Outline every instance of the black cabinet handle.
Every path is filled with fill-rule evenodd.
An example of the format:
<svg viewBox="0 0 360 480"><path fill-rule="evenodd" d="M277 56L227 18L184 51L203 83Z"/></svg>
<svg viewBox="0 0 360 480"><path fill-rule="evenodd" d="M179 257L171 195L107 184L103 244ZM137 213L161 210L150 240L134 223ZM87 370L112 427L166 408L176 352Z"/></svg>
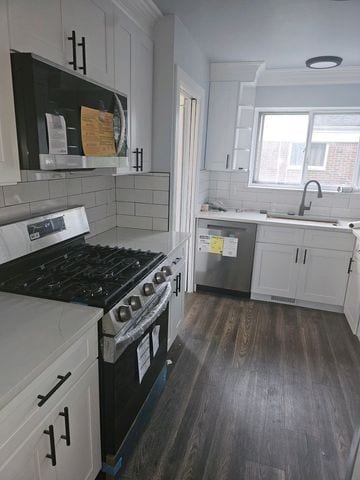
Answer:
<svg viewBox="0 0 360 480"><path fill-rule="evenodd" d="M299 249L298 247L296 251L296 256L295 263L299 262L298 261Z"/></svg>
<svg viewBox="0 0 360 480"><path fill-rule="evenodd" d="M142 173L143 169L143 148L141 148L140 151L140 170Z"/></svg>
<svg viewBox="0 0 360 480"><path fill-rule="evenodd" d="M178 275L179 278L178 283L178 292L181 293L181 280L182 276L181 271Z"/></svg>
<svg viewBox="0 0 360 480"><path fill-rule="evenodd" d="M70 370L65 376L59 375L57 377L60 381L45 395L38 395L37 398L41 401L37 404L40 408L61 386L71 375L71 374Z"/></svg>
<svg viewBox="0 0 360 480"><path fill-rule="evenodd" d="M303 262L304 265L306 263L307 253L307 249L305 249L304 257Z"/></svg>
<svg viewBox="0 0 360 480"><path fill-rule="evenodd" d="M56 453L55 444L54 429L53 425L49 425L48 430L44 430L44 434L49 435L50 439L50 451L51 453L46 455L46 459L47 458L51 459L52 466L56 466Z"/></svg>
<svg viewBox="0 0 360 480"><path fill-rule="evenodd" d="M136 165L131 168L133 168L138 172L140 168L139 165L139 154L140 152L138 148L131 153L135 154L136 158Z"/></svg>
<svg viewBox="0 0 360 480"><path fill-rule="evenodd" d="M65 435L61 435L61 439L63 439L66 441L66 445L69 446L70 446L70 434L69 415L69 411L68 407L64 407L64 411L59 413L59 415L64 417L65 423Z"/></svg>
<svg viewBox="0 0 360 480"><path fill-rule="evenodd" d="M177 275L174 280L175 282L175 292L173 292L177 298L178 294L178 275Z"/></svg>
<svg viewBox="0 0 360 480"><path fill-rule="evenodd" d="M72 42L72 53L73 57L72 61L68 62L69 64L73 66L73 70L77 71L77 54L76 47L77 49L76 37L76 33L73 29L72 32L71 36L70 36L66 38Z"/></svg>
<svg viewBox="0 0 360 480"><path fill-rule="evenodd" d="M82 70L84 75L88 74L87 73L86 54L86 41L84 35L81 40L82 41L78 43L78 46L82 47L82 53L83 61L83 65L79 67L78 66L79 70Z"/></svg>
<svg viewBox="0 0 360 480"><path fill-rule="evenodd" d="M350 274L352 272L352 268L351 268L353 260L354 259L350 258L349 265L348 264L348 269L347 273Z"/></svg>

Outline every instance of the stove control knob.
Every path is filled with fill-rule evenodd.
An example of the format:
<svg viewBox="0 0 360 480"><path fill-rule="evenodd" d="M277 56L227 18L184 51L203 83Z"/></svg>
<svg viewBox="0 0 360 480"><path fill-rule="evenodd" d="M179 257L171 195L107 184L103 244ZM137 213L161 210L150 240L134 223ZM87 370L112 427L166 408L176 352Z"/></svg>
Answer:
<svg viewBox="0 0 360 480"><path fill-rule="evenodd" d="M161 269L161 270L165 275L167 277L171 275L172 275L172 271L170 266L163 266Z"/></svg>
<svg viewBox="0 0 360 480"><path fill-rule="evenodd" d="M141 300L139 296L131 296L129 299L129 305L130 305L132 310L134 311L138 310L142 307Z"/></svg>
<svg viewBox="0 0 360 480"><path fill-rule="evenodd" d="M164 273L160 271L161 272L156 272L154 277L154 281L156 284L160 284L164 282L165 282L166 278Z"/></svg>
<svg viewBox="0 0 360 480"><path fill-rule="evenodd" d="M130 320L132 315L131 314L131 310L129 306L123 305L118 310L118 321L121 322L126 322Z"/></svg>
<svg viewBox="0 0 360 480"><path fill-rule="evenodd" d="M145 296L149 296L155 293L155 291L153 283L145 283L143 286L143 292Z"/></svg>

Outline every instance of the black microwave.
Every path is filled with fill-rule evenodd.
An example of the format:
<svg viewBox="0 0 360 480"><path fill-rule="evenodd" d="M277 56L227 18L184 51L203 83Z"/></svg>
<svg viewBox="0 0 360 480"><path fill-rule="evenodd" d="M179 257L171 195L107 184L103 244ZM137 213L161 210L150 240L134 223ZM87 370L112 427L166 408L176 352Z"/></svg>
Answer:
<svg viewBox="0 0 360 480"><path fill-rule="evenodd" d="M128 164L127 128L128 122L128 108L126 96L47 63L28 53L16 53L11 54L14 97L18 142L21 170L69 170L101 168L105 167L126 168Z"/></svg>

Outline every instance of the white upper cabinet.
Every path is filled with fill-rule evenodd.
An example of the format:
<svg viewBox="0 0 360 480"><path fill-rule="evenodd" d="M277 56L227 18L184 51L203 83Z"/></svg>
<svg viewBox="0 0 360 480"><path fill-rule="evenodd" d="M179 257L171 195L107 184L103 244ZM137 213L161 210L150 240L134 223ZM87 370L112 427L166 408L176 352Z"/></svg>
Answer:
<svg viewBox="0 0 360 480"><path fill-rule="evenodd" d="M20 181L20 173L18 149L17 144L15 116L13 98L10 57L7 17L6 12L6 4L0 1L0 83L1 87L0 102L0 185L12 184Z"/></svg>
<svg viewBox="0 0 360 480"><path fill-rule="evenodd" d="M114 87L114 49L113 22L113 11L111 3L106 0L62 0L63 21L63 25L66 42L65 54L68 62L73 62L73 55L72 40L68 40L74 30L76 35L76 57L78 73L86 74L90 78L98 82L111 87Z"/></svg>
<svg viewBox="0 0 360 480"><path fill-rule="evenodd" d="M206 169L211 170L232 170L234 167L234 160L233 153L235 129L238 103L239 87L238 82L211 82L210 89L206 152Z"/></svg>
<svg viewBox="0 0 360 480"><path fill-rule="evenodd" d="M131 147L129 156L131 159L131 165L134 173L147 172L151 170L152 138L152 92L153 70L153 45L151 41L137 36L131 36L131 98L130 115L131 119L130 142Z"/></svg>
<svg viewBox="0 0 360 480"><path fill-rule="evenodd" d="M8 10L10 29L10 45L11 49L23 52L31 52L59 64L64 64L65 60L64 51L64 39L62 21L61 0L8 0Z"/></svg>
<svg viewBox="0 0 360 480"><path fill-rule="evenodd" d="M131 35L127 27L127 22L124 14L119 10L114 8L114 56L115 78L115 90L130 97L130 86L131 52Z"/></svg>

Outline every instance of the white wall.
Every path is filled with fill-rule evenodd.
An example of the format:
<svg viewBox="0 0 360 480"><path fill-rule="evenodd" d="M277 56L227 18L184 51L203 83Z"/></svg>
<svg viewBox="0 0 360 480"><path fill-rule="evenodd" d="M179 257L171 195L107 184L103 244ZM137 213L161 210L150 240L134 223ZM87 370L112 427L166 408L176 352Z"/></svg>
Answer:
<svg viewBox="0 0 360 480"><path fill-rule="evenodd" d="M176 64L183 70L198 84L208 91L209 75L209 62L198 46L185 26L174 15L167 15L159 19L154 28L154 88L153 111L153 172L170 172L174 156L176 97L176 89L175 68Z"/></svg>
<svg viewBox="0 0 360 480"><path fill-rule="evenodd" d="M317 85L295 86L269 86L257 87L256 92L256 107L314 107L318 108L325 107L345 107L360 106L360 82L359 84Z"/></svg>

